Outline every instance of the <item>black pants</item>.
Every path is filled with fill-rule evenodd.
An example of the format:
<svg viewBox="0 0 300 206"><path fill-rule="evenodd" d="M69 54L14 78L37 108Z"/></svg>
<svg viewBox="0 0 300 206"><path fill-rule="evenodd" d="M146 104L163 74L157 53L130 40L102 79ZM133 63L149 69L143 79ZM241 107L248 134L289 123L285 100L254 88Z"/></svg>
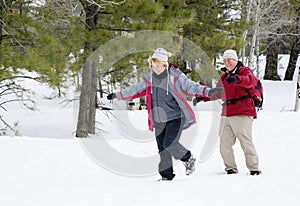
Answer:
<svg viewBox="0 0 300 206"><path fill-rule="evenodd" d="M182 122L183 120L179 118L179 119L170 120L170 121L162 123L155 123L155 134L158 147L160 156L159 171L160 175L169 179L173 179L175 175L173 172L172 159L172 155L175 159L179 159L182 161L187 161L191 156L191 152L178 142L180 138L182 131Z"/></svg>

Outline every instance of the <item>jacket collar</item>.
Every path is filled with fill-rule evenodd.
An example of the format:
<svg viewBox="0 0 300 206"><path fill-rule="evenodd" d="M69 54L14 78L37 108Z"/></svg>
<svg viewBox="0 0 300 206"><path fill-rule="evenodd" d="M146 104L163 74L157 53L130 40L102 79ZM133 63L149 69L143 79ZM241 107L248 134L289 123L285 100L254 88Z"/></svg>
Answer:
<svg viewBox="0 0 300 206"><path fill-rule="evenodd" d="M225 67L221 68L221 69L223 72L231 74L236 73L237 70L242 66L243 66L243 63L240 61L239 60L235 68L231 71L230 71Z"/></svg>
<svg viewBox="0 0 300 206"><path fill-rule="evenodd" d="M153 73L153 77L158 79L162 79L166 78L168 74L167 69L165 69L162 73L158 74L157 75L154 71Z"/></svg>

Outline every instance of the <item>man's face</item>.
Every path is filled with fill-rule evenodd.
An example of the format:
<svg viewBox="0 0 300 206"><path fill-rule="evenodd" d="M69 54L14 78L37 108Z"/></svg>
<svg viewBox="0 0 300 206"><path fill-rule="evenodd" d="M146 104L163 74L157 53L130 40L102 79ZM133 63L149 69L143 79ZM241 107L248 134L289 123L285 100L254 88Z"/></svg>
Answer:
<svg viewBox="0 0 300 206"><path fill-rule="evenodd" d="M229 58L224 58L224 64L226 68L230 71L231 71L236 67L237 63L237 61L233 59Z"/></svg>

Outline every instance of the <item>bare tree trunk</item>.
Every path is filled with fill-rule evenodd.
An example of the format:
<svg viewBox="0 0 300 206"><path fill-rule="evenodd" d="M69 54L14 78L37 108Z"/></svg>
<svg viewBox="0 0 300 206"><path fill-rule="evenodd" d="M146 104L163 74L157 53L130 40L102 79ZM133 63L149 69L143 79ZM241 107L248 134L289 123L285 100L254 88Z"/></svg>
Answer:
<svg viewBox="0 0 300 206"><path fill-rule="evenodd" d="M268 46L267 50L266 63L264 79L267 80L280 80L277 69L278 65L278 42L276 36L270 36L268 39Z"/></svg>
<svg viewBox="0 0 300 206"><path fill-rule="evenodd" d="M285 75L284 80L293 80L293 78L295 70L298 57L300 53L300 37L298 34L295 38L295 40L292 45L290 55L289 62ZM296 33L300 34L300 22L299 24L300 18L300 6L298 9L298 16L295 23L296 23L297 27L296 31L297 31Z"/></svg>
<svg viewBox="0 0 300 206"><path fill-rule="evenodd" d="M82 86L81 90L78 120L77 127L76 137L87 137L88 133L95 134L96 102L97 80L97 66L95 62L89 62L87 58L84 64L82 78ZM84 8L86 16L86 30L87 32L91 31L95 29L98 17L97 13L98 9L97 5L96 5L84 0L80 0ZM86 55L91 54L96 48L87 40L86 45L85 43L84 51Z"/></svg>
<svg viewBox="0 0 300 206"><path fill-rule="evenodd" d="M99 88L100 98L103 98L103 90L102 86L101 77L98 77L98 82ZM108 90L109 92L109 88L108 86ZM108 85L108 84L107 83L107 85Z"/></svg>
<svg viewBox="0 0 300 206"><path fill-rule="evenodd" d="M88 128L88 132L91 134L95 134L95 129L96 111L97 91L97 64L96 62L92 62L91 67L92 65L92 72L91 85L90 92L91 90L90 99L89 117Z"/></svg>
<svg viewBox="0 0 300 206"><path fill-rule="evenodd" d="M256 76L259 77L260 77L259 73L260 75L260 69L259 62L260 64L259 60L260 50L260 46L259 48L260 42L258 38L255 40L257 41L256 44L256 50L255 48L256 54Z"/></svg>
<svg viewBox="0 0 300 206"><path fill-rule="evenodd" d="M88 61L87 60L83 67L82 78L82 85L81 89L80 100L78 120L77 126L76 137L87 137L88 133L93 134L95 134L95 128L96 106L97 84L97 63Z"/></svg>
<svg viewBox="0 0 300 206"><path fill-rule="evenodd" d="M250 19L250 15L252 7L252 0L244 0L242 3L242 10L246 12L247 10L246 17L242 16L242 18L246 18L246 23L249 23ZM245 53L246 48L246 44L242 49L242 59L243 65L244 63L247 67L248 65L245 61L246 51ZM248 33L248 29L243 33L243 37L245 41L246 41ZM247 1L248 3L248 10L247 7ZM242 14L244 13L243 11Z"/></svg>
<svg viewBox="0 0 300 206"><path fill-rule="evenodd" d="M0 46L2 43L2 39L3 35L2 37L3 33L2 34L3 27L2 29L3 23L3 2L4 1L0 0Z"/></svg>
<svg viewBox="0 0 300 206"><path fill-rule="evenodd" d="M300 77L300 68L297 69L298 74L297 77L298 79L296 81L296 85L297 83L296 88L296 100L295 107L294 111L297 112L298 112L299 108L300 91L299 85L300 81L299 83Z"/></svg>
<svg viewBox="0 0 300 206"><path fill-rule="evenodd" d="M255 24L253 28L253 32L249 55L248 64L249 67L252 68L254 67L254 57L257 40L257 38L259 31L259 25L260 19L259 21L260 7L260 0L257 0L256 4L255 19Z"/></svg>
<svg viewBox="0 0 300 206"><path fill-rule="evenodd" d="M297 61L300 51L300 36L296 37L296 41L295 41L293 46L291 50L289 61L289 62L285 75L284 80L293 80L293 78L296 66Z"/></svg>
<svg viewBox="0 0 300 206"><path fill-rule="evenodd" d="M89 62L86 62L83 67L82 78L82 84L80 97L80 101L78 119L77 126L76 137L85 137L85 139L88 135L88 128L90 104L91 89L91 85L92 79L91 81L92 73L92 68Z"/></svg>

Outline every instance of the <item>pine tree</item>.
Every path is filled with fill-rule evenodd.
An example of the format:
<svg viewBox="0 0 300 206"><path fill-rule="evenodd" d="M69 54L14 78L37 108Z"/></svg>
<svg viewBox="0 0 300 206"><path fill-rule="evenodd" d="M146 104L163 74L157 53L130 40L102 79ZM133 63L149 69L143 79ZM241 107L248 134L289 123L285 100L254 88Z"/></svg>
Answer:
<svg viewBox="0 0 300 206"><path fill-rule="evenodd" d="M131 33L135 31L146 30L159 30L177 32L184 24L186 22L192 20L192 13L188 10L185 9L186 7L183 0L170 1L159 1L135 0L137 1L129 0L120 4L117 2L106 2L111 4L111 6L104 5L100 6L101 1L92 3L88 1L80 0L84 8L88 27L86 30L88 34L86 44L90 46L85 48L85 55L86 57L91 54L99 43L103 43L110 38L118 36L125 32ZM93 97L95 96L96 86L91 82L93 78L89 75L96 74L95 67L91 68L94 64L86 63L83 68L83 86L81 91L79 115L78 120L76 136L79 137L87 137L87 133L95 133L94 123L95 115L94 109L95 107ZM114 66L127 68L127 64L131 61L131 57L129 57ZM137 53L134 59L143 59ZM135 64L139 64L138 60ZM114 73L118 75L121 73ZM93 49L90 49L92 45Z"/></svg>
<svg viewBox="0 0 300 206"><path fill-rule="evenodd" d="M0 108L4 110L6 104L17 100L29 109L34 109L34 103L31 97L33 92L26 89L19 84L19 80L26 78L48 84L51 88L56 88L58 95L61 95L61 88L65 86L63 82L78 71L71 62L72 58L70 56L71 51L75 56L82 47L78 47L79 44L73 43L81 41L79 32L80 30L78 24L80 17L76 12L70 8L69 1L48 1L41 5L34 4L32 1L16 0L0 0L0 7L0 96L6 98L1 98L0 104ZM36 73L36 77L29 76L27 71ZM76 40L74 42L69 39Z"/></svg>
<svg viewBox="0 0 300 206"><path fill-rule="evenodd" d="M247 26L240 18L236 18L235 14L239 9L237 1L232 1L196 0L188 0L187 3L188 7L196 11L196 17L193 22L188 25L184 27L184 36L191 40L202 48L206 53L211 60L216 64L215 59L227 49L234 49L238 51L243 47L245 43L242 37L242 33ZM211 80L213 77L217 78L214 67L206 70L200 71L202 79L202 83L209 85L211 85Z"/></svg>
<svg viewBox="0 0 300 206"><path fill-rule="evenodd" d="M18 79L25 78L33 78L24 74L20 68L24 68L28 57L26 52L32 43L30 37L33 33L28 27L34 25L32 18L28 16L31 12L28 8L29 5L23 1L14 1L10 0L6 1L2 0L0 2L0 66L0 106L1 112L6 111L6 105L12 102L18 101L26 107L30 109L34 109L33 102L30 98L26 98L33 92L23 88L17 81ZM13 131L12 127L2 119L2 115L0 115L2 123Z"/></svg>
<svg viewBox="0 0 300 206"><path fill-rule="evenodd" d="M60 92L60 88L64 86L63 83L69 76L76 72L75 70L71 71L72 67L68 67L68 63L71 59L69 56L71 52L75 52L80 49L74 43L81 37L74 31L78 18L71 11L68 16L61 10L66 8L62 1L54 7L55 1L51 1L52 5L47 3L38 7L35 6L28 1L16 0L18 1L5 1L1 8L1 39L0 58L2 66L1 73L1 79L12 77L18 74L20 68L30 71L33 71L39 74L39 81L46 82L51 86L57 88ZM76 25L77 32L79 27ZM13 70L6 70L10 68Z"/></svg>

